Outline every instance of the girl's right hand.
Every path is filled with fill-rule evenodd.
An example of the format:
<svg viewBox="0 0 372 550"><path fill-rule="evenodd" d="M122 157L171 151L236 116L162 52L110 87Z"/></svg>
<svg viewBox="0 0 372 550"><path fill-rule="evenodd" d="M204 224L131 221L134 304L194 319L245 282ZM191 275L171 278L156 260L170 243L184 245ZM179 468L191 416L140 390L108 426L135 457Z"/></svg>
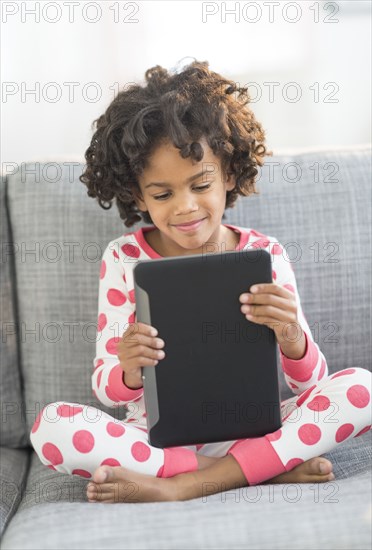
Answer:
<svg viewBox="0 0 372 550"><path fill-rule="evenodd" d="M131 389L137 389L142 387L141 367L150 366L155 366L159 360L164 358L165 354L161 349L164 345L164 341L156 337L157 331L154 327L140 322L129 325L118 344L117 351L121 366L124 372L124 384Z"/></svg>

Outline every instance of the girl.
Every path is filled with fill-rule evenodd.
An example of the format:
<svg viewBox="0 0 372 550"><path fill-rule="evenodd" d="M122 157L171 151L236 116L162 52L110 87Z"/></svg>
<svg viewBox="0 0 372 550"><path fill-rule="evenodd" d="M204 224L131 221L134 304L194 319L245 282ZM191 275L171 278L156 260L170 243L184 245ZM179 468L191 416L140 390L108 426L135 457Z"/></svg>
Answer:
<svg viewBox="0 0 372 550"><path fill-rule="evenodd" d="M314 340L302 311L294 273L278 240L252 229L221 223L225 208L232 208L238 197L256 193L255 178L266 154L264 130L247 105L249 98L246 89L210 70L208 62L194 61L181 72L170 74L159 65L146 71L146 86L134 85L119 93L96 123L96 130L86 154L86 168L80 179L88 187L88 196L97 198L101 207L108 209L115 198L121 219L128 228L143 219L149 226L125 234L108 244L103 254L100 275L96 356L92 378L93 393L107 407L127 406L128 415L119 421L100 410L77 403L58 402L47 405L36 420L30 435L31 441L43 464L55 470L93 480L86 489L89 502L123 502L185 500L258 483L325 482L334 479L331 462L320 456L350 438L358 436L371 429L370 390L371 372L361 368L350 368L329 376L326 360ZM144 259L249 249L263 248L271 252L274 283L255 285L240 296L242 316L255 323L267 325L275 332L285 379L294 396L281 403L282 428L258 438L161 449L149 446L140 366L156 366L166 354L166 344L154 327L136 321L133 269L136 262ZM48 410L54 407L53 420L48 423Z"/></svg>

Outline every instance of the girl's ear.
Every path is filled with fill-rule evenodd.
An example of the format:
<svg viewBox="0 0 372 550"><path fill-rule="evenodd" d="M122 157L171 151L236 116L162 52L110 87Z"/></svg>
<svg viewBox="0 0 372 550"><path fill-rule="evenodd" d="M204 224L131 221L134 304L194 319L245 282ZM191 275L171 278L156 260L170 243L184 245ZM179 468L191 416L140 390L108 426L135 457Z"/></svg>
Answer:
<svg viewBox="0 0 372 550"><path fill-rule="evenodd" d="M149 211L148 210L148 208L146 206L144 201L143 201L141 193L135 190L134 190L133 194L134 196L134 200L136 204L138 209L143 212Z"/></svg>
<svg viewBox="0 0 372 550"><path fill-rule="evenodd" d="M228 173L227 179L225 182L226 191L230 191L234 189L236 185L236 182L235 175L231 173L229 175Z"/></svg>

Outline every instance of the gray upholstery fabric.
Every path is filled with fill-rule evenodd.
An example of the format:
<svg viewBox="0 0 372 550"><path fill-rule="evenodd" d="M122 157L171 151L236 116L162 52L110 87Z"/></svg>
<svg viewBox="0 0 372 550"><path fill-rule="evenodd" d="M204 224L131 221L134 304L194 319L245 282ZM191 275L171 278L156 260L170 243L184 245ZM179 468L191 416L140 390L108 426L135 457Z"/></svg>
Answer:
<svg viewBox="0 0 372 550"><path fill-rule="evenodd" d="M0 362L1 379L0 390L1 413L0 426L0 437L1 445L12 448L25 447L29 444L27 439L23 412L22 383L19 365L19 353L17 343L16 310L15 281L13 249L6 206L6 188L7 182L5 178L0 178L0 238L2 250L0 265L0 317L1 329Z"/></svg>
<svg viewBox="0 0 372 550"><path fill-rule="evenodd" d="M187 548L204 549L228 548L235 549L339 549L356 548L360 550L371 549L371 496L369 490L371 483L371 434L364 434L325 456L333 461L336 478L333 482L322 484L263 485L243 488L182 502L154 503L84 504L83 480L76 481L74 476L57 475L33 460L29 481L21 507L5 533L2 543L3 550L76 548L83 549L183 549Z"/></svg>
<svg viewBox="0 0 372 550"><path fill-rule="evenodd" d="M371 436L369 432L342 445L324 456L333 462L336 480L326 485L263 485L210 496L205 499L174 503L128 504L107 505L87 503L85 493L87 481L76 476L64 476L45 467L31 448L31 466L19 508L6 529L2 543L3 549L50 548L290 548L362 549L371 547ZM17 308L22 332L19 336L27 438L38 413L45 404L59 400L88 403L118 418L124 417L124 409L107 409L94 398L90 389L94 355L100 259L109 241L128 231L120 219L115 205L106 212L86 194L86 188L77 180L83 167L72 163L60 164L60 177L54 178L53 164L25 164L17 174L9 178L7 199L14 243L19 247L14 259L16 272ZM267 158L257 185L261 195L240 198L233 209L227 210L224 222L252 228L277 238L285 247L295 272L303 310L316 341L325 355L331 373L349 367L360 367L371 370L371 260L370 231L371 223L370 148L300 153ZM292 395L279 368L282 400ZM6 426L8 441L12 441L10 421ZM21 429L13 444L22 444ZM3 510L13 510L5 497ZM293 182L296 170L302 176ZM7 377L13 372L6 366ZM9 358L16 355L14 346ZM11 365L11 359L1 365Z"/></svg>
<svg viewBox="0 0 372 550"><path fill-rule="evenodd" d="M0 449L0 481L1 487L0 510L0 528L2 533L9 523L16 511L23 496L26 483L30 459L30 448L22 449L14 449L1 446Z"/></svg>

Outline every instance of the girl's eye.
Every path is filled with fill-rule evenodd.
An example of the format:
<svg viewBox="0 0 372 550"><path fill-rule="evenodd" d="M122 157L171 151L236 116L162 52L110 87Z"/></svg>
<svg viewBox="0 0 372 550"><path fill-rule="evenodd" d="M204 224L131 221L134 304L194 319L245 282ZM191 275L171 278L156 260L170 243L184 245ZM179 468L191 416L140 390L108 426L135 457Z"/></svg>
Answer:
<svg viewBox="0 0 372 550"><path fill-rule="evenodd" d="M152 197L156 200L161 200L165 197L167 197L168 193L161 195ZM202 190L206 189L210 187L210 184L207 184L207 185L196 187L193 189Z"/></svg>

